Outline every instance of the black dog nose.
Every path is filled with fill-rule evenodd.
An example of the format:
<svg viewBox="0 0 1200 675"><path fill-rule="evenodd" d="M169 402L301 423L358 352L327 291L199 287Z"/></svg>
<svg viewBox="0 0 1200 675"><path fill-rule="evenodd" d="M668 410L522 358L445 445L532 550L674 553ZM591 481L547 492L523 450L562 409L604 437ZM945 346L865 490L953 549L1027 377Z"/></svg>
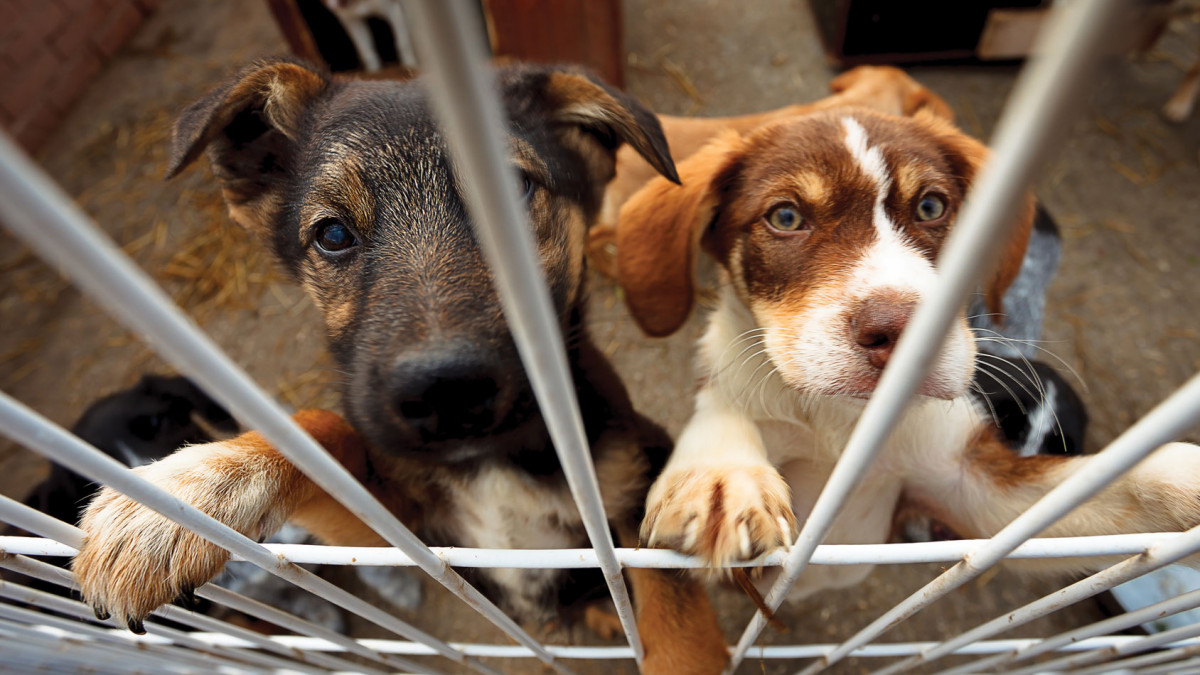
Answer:
<svg viewBox="0 0 1200 675"><path fill-rule="evenodd" d="M851 318L851 334L857 345L865 351L869 364L881 370L889 360L899 336L907 324L915 307L915 303L907 301L899 301L884 297L872 297L863 302Z"/></svg>
<svg viewBox="0 0 1200 675"><path fill-rule="evenodd" d="M404 422L425 440L462 437L485 432L495 424L498 418L497 400L501 392L501 387L491 368L483 360L459 353L438 356L426 355L415 356L397 363L389 377L388 389L395 411Z"/></svg>

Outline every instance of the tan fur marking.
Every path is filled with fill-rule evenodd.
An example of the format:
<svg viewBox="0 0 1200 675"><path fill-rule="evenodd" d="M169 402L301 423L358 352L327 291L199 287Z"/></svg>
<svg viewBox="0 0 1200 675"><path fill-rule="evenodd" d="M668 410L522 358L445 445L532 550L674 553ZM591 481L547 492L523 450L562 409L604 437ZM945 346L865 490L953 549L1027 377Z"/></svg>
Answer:
<svg viewBox="0 0 1200 675"><path fill-rule="evenodd" d="M282 198L275 193L266 192L249 199L237 194L229 188L222 188L222 194L228 206L228 210L232 220L255 236L260 242L268 241L273 222L282 207Z"/></svg>
<svg viewBox="0 0 1200 675"><path fill-rule="evenodd" d="M306 68L295 64L284 63L276 66L242 82L231 94L230 98L247 94L249 89L254 88L267 99L263 111L289 139L295 141L299 128L299 121L306 103L315 98L323 91L326 85L325 81Z"/></svg>
<svg viewBox="0 0 1200 675"><path fill-rule="evenodd" d="M831 187L821 174L814 172L799 172L788 177L803 200L815 204L824 204L830 196Z"/></svg>
<svg viewBox="0 0 1200 675"><path fill-rule="evenodd" d="M933 175L932 169L917 163L900 163L895 167L893 172L899 193L906 202L910 202L918 197L920 192L926 187Z"/></svg>
<svg viewBox="0 0 1200 675"><path fill-rule="evenodd" d="M329 333L336 336L344 330L355 317L355 305L353 301L346 300L334 305L328 305L324 307L324 314L326 326Z"/></svg>
<svg viewBox="0 0 1200 675"><path fill-rule="evenodd" d="M331 196L335 204L346 211L351 218L356 229L363 235L368 235L374 224L376 206L374 194L363 181L362 176L363 170L355 152L351 150L337 153L338 159L336 163L329 163L324 166L322 174L315 181L322 200L327 200ZM326 208L323 203L311 204L305 205L301 212L301 218L304 222L301 232L305 234L318 218L321 209Z"/></svg>

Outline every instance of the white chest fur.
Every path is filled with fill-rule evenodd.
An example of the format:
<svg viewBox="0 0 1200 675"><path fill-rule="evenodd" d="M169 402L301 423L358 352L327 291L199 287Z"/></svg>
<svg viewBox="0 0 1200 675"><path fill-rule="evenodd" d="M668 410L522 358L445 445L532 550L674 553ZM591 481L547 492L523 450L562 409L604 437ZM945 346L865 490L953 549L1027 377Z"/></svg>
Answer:
<svg viewBox="0 0 1200 675"><path fill-rule="evenodd" d="M587 540L579 514L566 486L549 486L518 470L507 467L487 467L468 479L451 486L452 518L462 545L471 547L506 549L548 549L586 546ZM546 610L542 599L562 575L562 570L532 569L486 569L483 574L503 588L506 601L523 617L536 618Z"/></svg>

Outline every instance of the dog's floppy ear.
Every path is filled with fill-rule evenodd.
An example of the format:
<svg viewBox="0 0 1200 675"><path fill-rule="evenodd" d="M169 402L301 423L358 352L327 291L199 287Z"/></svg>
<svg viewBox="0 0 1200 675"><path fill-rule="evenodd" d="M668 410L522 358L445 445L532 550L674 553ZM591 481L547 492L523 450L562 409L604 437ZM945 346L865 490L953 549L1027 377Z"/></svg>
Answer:
<svg viewBox="0 0 1200 675"><path fill-rule="evenodd" d="M617 227L617 258L618 276L630 312L644 332L655 337L670 335L686 321L693 305L696 261L702 238L718 212L724 188L737 172L745 142L731 129L718 136L678 166L681 184L676 185L657 177L632 196L621 209Z"/></svg>
<svg viewBox="0 0 1200 675"><path fill-rule="evenodd" d="M568 70L553 70L548 72L542 92L554 119L563 123L575 125L596 136L612 152L622 143L628 143L661 175L678 184L679 178L658 118L631 97L602 83L583 72Z"/></svg>
<svg viewBox="0 0 1200 675"><path fill-rule="evenodd" d="M263 210L275 181L288 170L303 119L310 107L328 88L331 80L326 73L296 60L274 59L252 63L223 84L183 110L176 120L168 154L166 177L174 177L207 149L214 173L221 182L234 218L250 229L261 229L265 215Z"/></svg>
<svg viewBox="0 0 1200 675"><path fill-rule="evenodd" d="M1004 306L1003 302L1005 294L1020 272L1033 226L1036 209L1036 200L1031 192L1027 192L1019 209L1016 223L1007 242L1000 248L991 274L983 280L983 289L988 310L1000 316L998 323L1003 323ZM962 177L964 191L968 191L991 154L984 144L962 132L933 113L924 113L917 114L917 119L925 121L938 130L945 155L950 162L955 174Z"/></svg>
<svg viewBox="0 0 1200 675"><path fill-rule="evenodd" d="M167 178L173 177L194 160L213 141L223 136L228 143L234 146L252 143L263 135L275 132L294 142L298 130L299 122L307 106L325 90L330 80L326 74L301 62L280 59L257 62L248 66L222 85L183 110L175 122L168 159Z"/></svg>

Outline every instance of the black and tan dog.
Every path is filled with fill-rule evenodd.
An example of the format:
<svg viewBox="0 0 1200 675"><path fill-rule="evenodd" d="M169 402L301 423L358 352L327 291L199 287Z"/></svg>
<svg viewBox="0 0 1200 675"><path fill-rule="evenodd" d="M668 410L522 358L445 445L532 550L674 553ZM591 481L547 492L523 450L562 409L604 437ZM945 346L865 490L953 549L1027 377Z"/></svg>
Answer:
<svg viewBox="0 0 1200 675"><path fill-rule="evenodd" d="M474 238L450 161L419 83L339 81L299 62L276 60L254 64L183 112L175 125L168 174L176 174L206 149L234 219L257 235L323 310L332 353L345 376L344 407L348 423L329 411L302 411L295 419L428 544L497 548L551 548L585 546L587 537L523 370L481 252ZM513 66L496 73L511 125L507 140L561 324L607 513L619 540L632 545L648 487L671 445L662 430L634 412L621 382L584 332L585 241L614 168L616 148L627 142L664 176L677 178L657 119L633 101L576 71ZM256 433L226 442L190 447L141 470L143 476L254 539L269 534L286 521L297 522L331 545L380 545L380 538L282 458ZM214 577L228 558L227 553L109 489L90 506L82 523L88 537L74 564L82 591L98 612L111 612L137 629L148 612ZM647 652L647 672L716 672L726 660L725 645L704 592L676 574L643 570L630 573ZM528 622L545 621L586 605L603 586L597 571L482 570L475 579L511 613Z"/></svg>

